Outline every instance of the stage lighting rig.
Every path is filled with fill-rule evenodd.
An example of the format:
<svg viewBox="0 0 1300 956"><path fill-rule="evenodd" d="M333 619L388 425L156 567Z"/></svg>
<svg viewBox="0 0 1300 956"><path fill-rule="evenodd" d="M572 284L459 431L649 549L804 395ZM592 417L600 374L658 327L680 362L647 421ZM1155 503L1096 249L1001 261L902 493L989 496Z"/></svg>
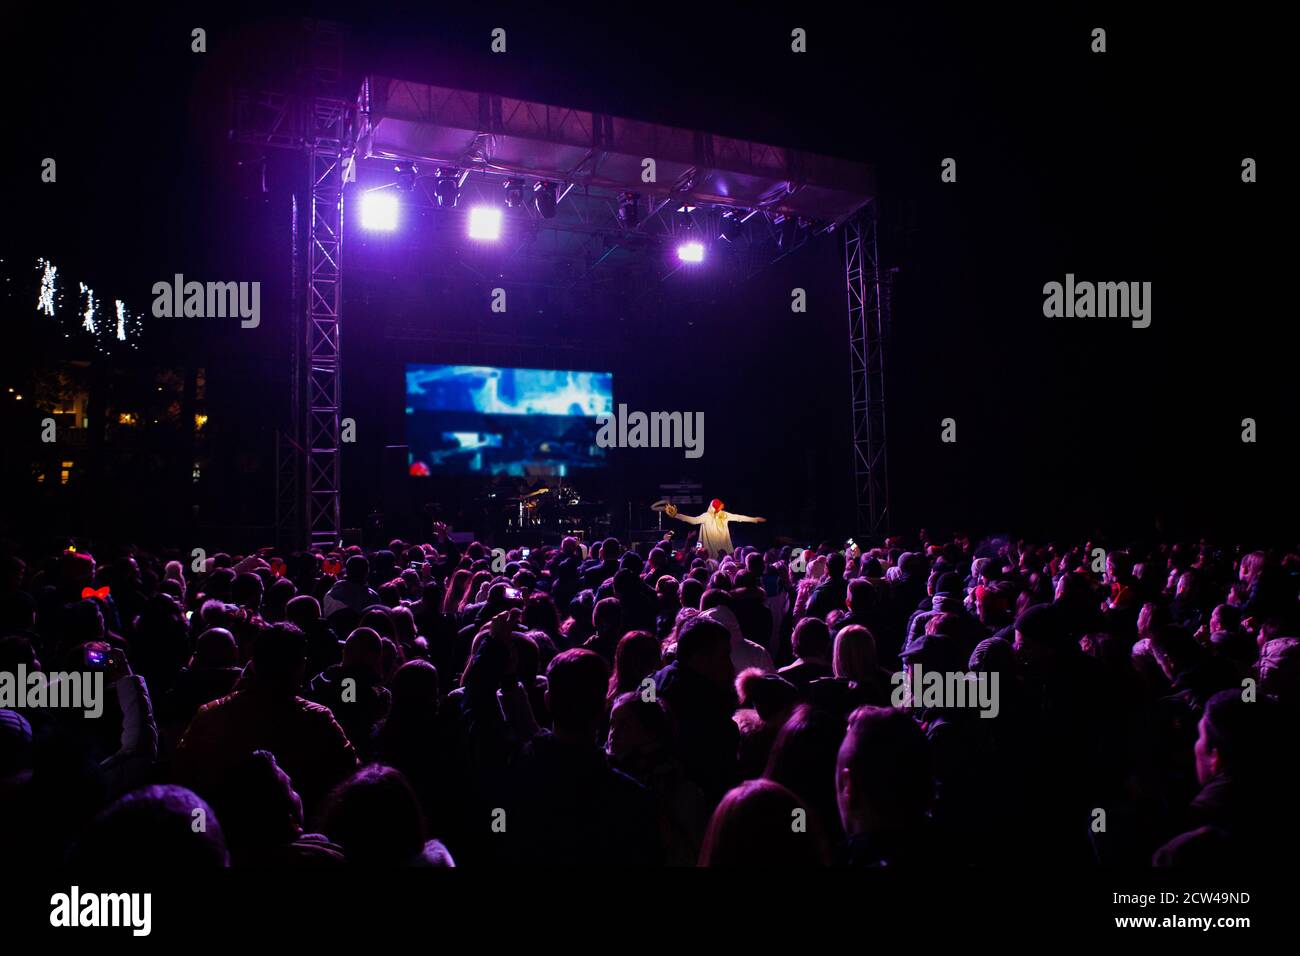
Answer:
<svg viewBox="0 0 1300 956"><path fill-rule="evenodd" d="M520 180L507 178L503 184L503 188L506 208L517 208L523 204L523 194L522 183Z"/></svg>
<svg viewBox="0 0 1300 956"><path fill-rule="evenodd" d="M720 225L719 238L733 243L743 233L743 221L739 212L735 210L728 210L723 213Z"/></svg>
<svg viewBox="0 0 1300 956"><path fill-rule="evenodd" d="M639 222L638 194L630 192L620 194L617 217L620 223L627 228L635 229Z"/></svg>
<svg viewBox="0 0 1300 956"><path fill-rule="evenodd" d="M555 217L557 209L557 188L555 183L538 180L534 186L534 202L539 215L544 219L551 219Z"/></svg>
<svg viewBox="0 0 1300 956"><path fill-rule="evenodd" d="M396 184L399 189L405 192L413 192L418 176L418 168L414 162L397 162L394 167L394 172L396 176Z"/></svg>
<svg viewBox="0 0 1300 956"><path fill-rule="evenodd" d="M444 208L453 208L457 205L460 189L459 179L460 175L460 170L454 168L446 167L435 170L435 183L433 189L435 198L439 207Z"/></svg>

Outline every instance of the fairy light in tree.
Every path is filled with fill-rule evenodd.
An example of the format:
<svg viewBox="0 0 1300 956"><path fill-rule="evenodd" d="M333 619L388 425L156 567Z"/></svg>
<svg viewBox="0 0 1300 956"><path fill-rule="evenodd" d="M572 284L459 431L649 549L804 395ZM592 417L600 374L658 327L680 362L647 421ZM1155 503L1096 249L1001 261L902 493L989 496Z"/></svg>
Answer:
<svg viewBox="0 0 1300 956"><path fill-rule="evenodd" d="M44 258L39 258L37 262L37 268L42 272L37 304L37 310L49 317L53 317L55 313L55 299L57 279L57 268Z"/></svg>
<svg viewBox="0 0 1300 956"><path fill-rule="evenodd" d="M122 300L115 300L116 318L116 336L118 341L126 341L127 336L126 333L127 311L125 304Z"/></svg>
<svg viewBox="0 0 1300 956"><path fill-rule="evenodd" d="M93 290L83 282L79 284L81 292L86 298L86 308L83 314L83 319L82 328L92 333L96 332L97 327L95 319L96 304Z"/></svg>

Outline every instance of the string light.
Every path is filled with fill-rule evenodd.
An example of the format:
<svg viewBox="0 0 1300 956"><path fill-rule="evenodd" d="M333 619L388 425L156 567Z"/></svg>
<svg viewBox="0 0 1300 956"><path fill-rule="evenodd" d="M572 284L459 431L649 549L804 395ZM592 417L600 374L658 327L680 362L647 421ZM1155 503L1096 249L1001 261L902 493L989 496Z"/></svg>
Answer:
<svg viewBox="0 0 1300 956"><path fill-rule="evenodd" d="M55 313L55 297L57 278L57 268L47 260L42 258L37 260L37 268L42 271L40 290L37 302L37 310L52 318Z"/></svg>
<svg viewBox="0 0 1300 956"><path fill-rule="evenodd" d="M95 320L95 312L96 304L93 290L83 282L79 284L81 292L86 298L86 308L83 314L82 328L92 333L96 332L97 328Z"/></svg>

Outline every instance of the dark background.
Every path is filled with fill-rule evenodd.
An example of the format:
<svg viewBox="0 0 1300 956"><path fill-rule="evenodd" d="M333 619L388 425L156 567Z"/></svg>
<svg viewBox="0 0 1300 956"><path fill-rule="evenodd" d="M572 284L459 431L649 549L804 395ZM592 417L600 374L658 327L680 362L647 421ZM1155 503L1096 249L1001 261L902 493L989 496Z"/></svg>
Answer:
<svg viewBox="0 0 1300 956"><path fill-rule="evenodd" d="M9 346L0 355L0 420L6 451L2 535L90 532L140 538L202 531L262 541L274 515L274 429L287 424L288 188L293 172L277 159L268 168L270 193L250 190L227 138L229 84L274 81L284 68L275 36L298 14L335 18L350 27L349 68L581 107L867 161L878 169L882 258L898 270L886 371L894 528L962 528L973 533L1091 531L1283 536L1294 533L1291 463L1295 444L1294 353L1287 285L1285 171L1276 144L1290 111L1281 93L1283 27L1258 9L1237 18L1138 14L1126 9L955 12L914 4L891 7L806 4L774 15L727 3L673 9L632 5L252 7L200 4L178 9L30 7L10 14L3 43L8 141L4 154L4 270L21 275L40 254L147 312L153 283L173 276L263 282L261 328L147 321L139 352L96 358L34 317L26 290L1 299ZM541 295L490 331L551 338L586 361L554 366L614 369L617 399L633 408L705 411L706 455L697 463L667 453L618 462L601 490L617 511L654 499L656 483L694 477L738 512L767 515L771 532L840 539L853 531L847 336L841 236L820 239L744 285L699 271L645 297L558 301ZM387 487L385 446L402 443L401 370L407 360L550 366L507 346L415 343L393 336L394 321L481 330L481 287L419 275L418 252L403 256L347 233L343 413L357 419L359 442L344 455L344 526L357 527L371 508L409 508L409 488ZM87 451L67 488L35 487L30 464L40 413L5 396L51 363L90 356L92 373L147 397L160 368L203 368L205 431L200 441L162 423ZM1091 281L1152 281L1153 325L1044 319L1042 285L1070 273ZM791 287L808 288L809 314L789 314ZM788 53L793 26L808 29L809 54ZM490 54L489 32L506 27L510 53ZM208 54L190 53L191 27L208 29ZM1241 183L1242 157L1258 159L1260 183ZM58 184L39 182L43 157L58 158ZM1092 27L1108 29L1108 53L1089 52ZM1240 442L1242 417L1258 420L1258 444ZM940 160L958 159L958 183L940 182ZM957 443L939 442L942 418L957 419ZM202 478L191 478L191 455L202 457Z"/></svg>

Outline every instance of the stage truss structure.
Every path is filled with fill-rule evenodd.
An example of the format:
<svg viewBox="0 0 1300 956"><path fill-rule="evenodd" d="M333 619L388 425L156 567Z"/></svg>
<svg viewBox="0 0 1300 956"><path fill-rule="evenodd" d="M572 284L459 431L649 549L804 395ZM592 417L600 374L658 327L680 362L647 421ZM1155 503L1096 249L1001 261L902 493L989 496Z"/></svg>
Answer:
<svg viewBox="0 0 1300 956"><path fill-rule="evenodd" d="M882 275L877 237L878 226L874 202L866 212L847 223L844 230L845 263L849 327L850 387L852 423L852 446L858 531L876 542L888 532L890 520L886 433L884 348L888 325L888 275Z"/></svg>
<svg viewBox="0 0 1300 956"><path fill-rule="evenodd" d="M297 198L294 213L294 367L290 409L291 433L276 436L277 530L284 540L327 549L343 539L340 457L344 195L359 188L357 169L406 163L420 170L407 194L434 208L430 172L454 171L467 198L499 196L506 179L554 184L557 197L555 216L542 217L529 202L509 226L510 256L554 258L567 263L557 282L570 288L593 278L608 262L637 260L687 236L715 239L727 228L725 250L747 277L793 252L815 234L843 230L848 291L854 470L860 530L875 536L888 529L889 511L884 408L884 337L887 324L876 238L875 185L871 167L832 157L481 92L458 90L378 76L364 77L359 96L342 97L344 32L336 23L306 21L298 91L234 90L231 139L237 143L295 151L303 157L306 236L299 249ZM646 159L654 159L658 175L652 184L643 180ZM637 212L633 222L619 213L631 195ZM650 276L662 282L674 272L671 266ZM301 508L285 489L299 488Z"/></svg>

